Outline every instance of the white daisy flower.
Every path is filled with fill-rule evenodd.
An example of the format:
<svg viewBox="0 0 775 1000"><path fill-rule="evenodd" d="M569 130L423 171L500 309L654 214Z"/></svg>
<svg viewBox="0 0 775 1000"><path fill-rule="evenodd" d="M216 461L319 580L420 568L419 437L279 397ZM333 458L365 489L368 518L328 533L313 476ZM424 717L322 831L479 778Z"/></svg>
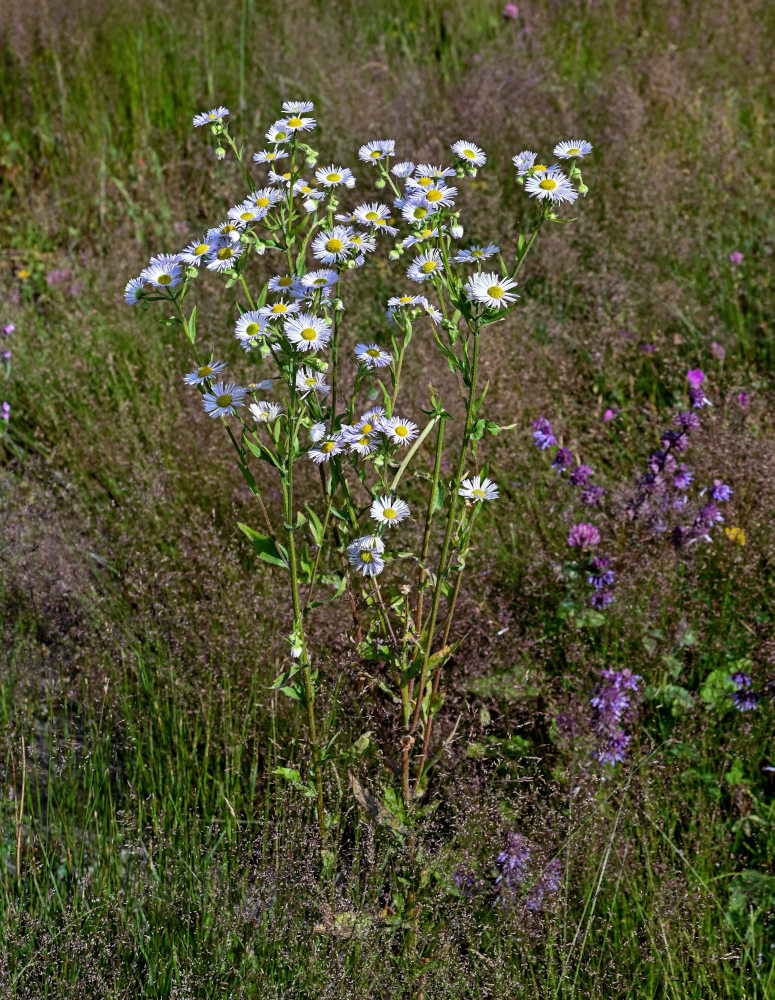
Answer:
<svg viewBox="0 0 775 1000"><path fill-rule="evenodd" d="M191 386L200 385L204 383L215 375L221 374L226 368L226 362L212 361L199 366L195 371L184 376L184 383Z"/></svg>
<svg viewBox="0 0 775 1000"><path fill-rule="evenodd" d="M160 261L152 262L140 273L140 278L144 281L159 287L164 287L171 288L175 287L183 281L183 274L179 263L175 262L169 263L165 263Z"/></svg>
<svg viewBox="0 0 775 1000"><path fill-rule="evenodd" d="M373 221L372 224L376 232L386 232L393 236L397 235L399 231L396 227L390 225L388 219L379 218Z"/></svg>
<svg viewBox="0 0 775 1000"><path fill-rule="evenodd" d="M220 106L205 112L201 113L193 117L193 126L198 127L220 121L229 115L229 111L226 107Z"/></svg>
<svg viewBox="0 0 775 1000"><path fill-rule="evenodd" d="M391 442L395 444L407 445L419 435L419 428L414 422L398 417L393 417L383 421L382 428L386 434L390 437Z"/></svg>
<svg viewBox="0 0 775 1000"><path fill-rule="evenodd" d="M391 526L395 526L410 515L410 510L408 504L400 498L387 495L373 501L370 510L370 516L377 522Z"/></svg>
<svg viewBox="0 0 775 1000"><path fill-rule="evenodd" d="M477 167L485 164L486 160L486 154L476 144L463 140L459 140L451 146L452 151L461 159Z"/></svg>
<svg viewBox="0 0 775 1000"><path fill-rule="evenodd" d="M302 278L302 286L311 291L330 288L337 284L339 280L339 275L337 271L330 269L317 269L306 273Z"/></svg>
<svg viewBox="0 0 775 1000"><path fill-rule="evenodd" d="M376 240L375 236L370 234L366 235L356 232L350 235L351 246L362 254L374 252L376 249Z"/></svg>
<svg viewBox="0 0 775 1000"><path fill-rule="evenodd" d="M524 150L512 157L512 161L518 172L518 176L522 176L532 169L537 157L537 153L529 150Z"/></svg>
<svg viewBox="0 0 775 1000"><path fill-rule="evenodd" d="M350 227L340 226L334 226L332 230L318 234L312 242L312 253L317 259L329 264L344 260L348 256L351 243L350 242L352 231Z"/></svg>
<svg viewBox="0 0 775 1000"><path fill-rule="evenodd" d="M292 175L290 171L286 171L281 174L269 169L268 178L271 184L277 185L279 187L289 187L291 181Z"/></svg>
<svg viewBox="0 0 775 1000"><path fill-rule="evenodd" d="M424 310L434 323L438 324L443 320L443 314L430 303L426 301L423 305Z"/></svg>
<svg viewBox="0 0 775 1000"><path fill-rule="evenodd" d="M246 199L260 209L268 209L278 202L282 200L282 194L274 188L270 187L266 187L257 190Z"/></svg>
<svg viewBox="0 0 775 1000"><path fill-rule="evenodd" d="M317 317L310 313L301 313L300 315L291 317L285 324L285 334L290 343L295 345L298 351L305 351L309 350L316 351L327 345L331 335L331 324L323 318Z"/></svg>
<svg viewBox="0 0 775 1000"><path fill-rule="evenodd" d="M413 161L404 161L394 164L390 171L393 175L399 178L405 178L411 176L415 168Z"/></svg>
<svg viewBox="0 0 775 1000"><path fill-rule="evenodd" d="M435 209L442 207L450 207L454 202L455 197L457 194L457 188L453 186L447 186L440 184L424 189L424 199L428 203Z"/></svg>
<svg viewBox="0 0 775 1000"><path fill-rule="evenodd" d="M416 169L417 177L426 177L440 179L456 176L456 172L453 168L440 166L436 166L429 164L419 164Z"/></svg>
<svg viewBox="0 0 775 1000"><path fill-rule="evenodd" d="M265 135L266 140L273 144L280 144L291 139L291 131L287 126L284 120L281 119L274 123Z"/></svg>
<svg viewBox="0 0 775 1000"><path fill-rule="evenodd" d="M254 223L260 221L267 213L268 209L257 207L251 200L247 200L231 208L228 212L229 218L237 224L245 224Z"/></svg>
<svg viewBox="0 0 775 1000"><path fill-rule="evenodd" d="M343 452L343 445L338 435L333 436L327 436L323 438L317 443L317 447L312 449L308 453L309 457L318 465L330 461L331 458Z"/></svg>
<svg viewBox="0 0 775 1000"><path fill-rule="evenodd" d="M131 306L138 305L143 296L144 280L142 277L131 278L125 287L124 296L126 303Z"/></svg>
<svg viewBox="0 0 775 1000"><path fill-rule="evenodd" d="M316 122L314 118L308 117L294 113L289 117L283 120L283 126L291 133L303 132L312 130L316 127Z"/></svg>
<svg viewBox="0 0 775 1000"><path fill-rule="evenodd" d="M268 423L273 421L283 413L283 407L276 403L269 401L257 401L250 404L248 409L256 422L261 423Z"/></svg>
<svg viewBox="0 0 775 1000"><path fill-rule="evenodd" d="M436 239L440 234L439 227L431 228L427 226L403 240L402 247L406 248L423 243L430 239Z"/></svg>
<svg viewBox="0 0 775 1000"><path fill-rule="evenodd" d="M353 215L353 219L365 225L373 225L376 221L381 220L386 221L390 216L390 209L383 203L365 203L355 208Z"/></svg>
<svg viewBox="0 0 775 1000"><path fill-rule="evenodd" d="M246 390L235 383L226 384L219 382L213 385L212 391L203 395L203 403L205 410L211 417L230 416L235 414L235 407L244 405Z"/></svg>
<svg viewBox="0 0 775 1000"><path fill-rule="evenodd" d="M559 170L551 169L537 176L529 177L525 184L525 191L532 197L536 197L541 201L547 199L555 203L566 201L572 204L578 198L578 192L574 189L566 176Z"/></svg>
<svg viewBox="0 0 775 1000"><path fill-rule="evenodd" d="M472 263L486 260L500 252L500 248L495 243L490 243L485 247L475 246L468 249L461 250L454 256L453 261L461 263Z"/></svg>
<svg viewBox="0 0 775 1000"><path fill-rule="evenodd" d="M408 199L403 206L401 210L403 218L411 224L423 224L433 213L437 211L439 206L435 206L426 200L424 196L419 196L421 197Z"/></svg>
<svg viewBox="0 0 775 1000"><path fill-rule="evenodd" d="M342 166L336 166L332 164L327 167L318 169L315 174L317 181L327 187L336 187L342 185L351 188L355 186L355 179L350 169Z"/></svg>
<svg viewBox="0 0 775 1000"><path fill-rule="evenodd" d="M554 147L553 155L561 159L571 159L582 156L587 155L593 148L592 144L585 140L572 139L560 142Z"/></svg>
<svg viewBox="0 0 775 1000"><path fill-rule="evenodd" d="M387 366L392 363L392 355L382 350L375 344L369 344L359 343L355 349L355 354L357 359L368 368L373 369Z"/></svg>
<svg viewBox="0 0 775 1000"><path fill-rule="evenodd" d="M325 383L325 376L321 373L305 366L300 368L297 372L296 377L296 388L303 397L313 391L317 392L323 395L327 394L330 390L330 386Z"/></svg>
<svg viewBox="0 0 775 1000"><path fill-rule="evenodd" d="M270 391L273 387L272 379L266 379L256 383L248 383L246 390L250 393L254 393L258 391Z"/></svg>
<svg viewBox="0 0 775 1000"><path fill-rule="evenodd" d="M326 425L322 420L312 425L309 431L310 439L315 443L321 441L326 435Z"/></svg>
<svg viewBox="0 0 775 1000"><path fill-rule="evenodd" d="M259 316L263 319L283 319L287 316L298 312L302 307L301 303L297 301L293 302L287 302L282 298L273 304L263 306L258 310Z"/></svg>
<svg viewBox="0 0 775 1000"><path fill-rule="evenodd" d="M292 193L296 196L303 196L308 199L320 200L324 196L324 192L320 191L311 185L301 177L294 184Z"/></svg>
<svg viewBox="0 0 775 1000"><path fill-rule="evenodd" d="M268 284L268 290L275 293L284 294L290 294L301 286L301 281L297 276L285 274L286 275L276 275L269 279Z"/></svg>
<svg viewBox="0 0 775 1000"><path fill-rule="evenodd" d="M387 304L389 317L394 312L402 308L408 308L423 304L427 302L426 296L418 295L404 295L400 296L394 296L389 298Z"/></svg>
<svg viewBox="0 0 775 1000"><path fill-rule="evenodd" d="M242 313L236 323L235 330L235 335L238 340L243 342L264 334L267 330L267 326L264 322L258 311L247 311Z"/></svg>
<svg viewBox="0 0 775 1000"><path fill-rule="evenodd" d="M478 475L471 478L467 478L462 481L458 493L462 497L469 500L474 503L489 500L497 499L499 496L499 489L496 483L487 478L482 479Z"/></svg>
<svg viewBox="0 0 775 1000"><path fill-rule="evenodd" d="M489 309L500 309L517 300L519 296L511 291L518 284L515 280L503 277L494 272L473 275L466 283L464 290L468 298L484 304Z"/></svg>
<svg viewBox="0 0 775 1000"><path fill-rule="evenodd" d="M384 544L381 539L376 536L364 536L356 539L348 545L348 560L362 575L372 577L381 573L384 568L384 560L382 555L384 551Z"/></svg>
<svg viewBox="0 0 775 1000"><path fill-rule="evenodd" d="M219 247L226 244L231 244L239 242L241 232L244 227L231 220L229 220L207 231L206 238L206 242L213 242L215 246Z"/></svg>
<svg viewBox="0 0 775 1000"><path fill-rule="evenodd" d="M367 163L381 160L394 154L395 146L395 140L375 140L362 145L359 150L359 159Z"/></svg>
<svg viewBox="0 0 775 1000"><path fill-rule="evenodd" d="M287 157L288 151L286 147L278 146L273 150L262 150L255 153L252 158L254 162L261 163L272 163L280 159Z"/></svg>
<svg viewBox="0 0 775 1000"><path fill-rule="evenodd" d="M429 279L433 274L441 271L443 267L443 263L441 255L435 248L422 253L416 257L407 271L408 278L416 282L421 283Z"/></svg>
<svg viewBox="0 0 775 1000"><path fill-rule="evenodd" d="M197 266L201 264L203 257L215 249L219 245L220 241L216 239L209 239L205 236L199 241L194 240L186 246L180 255L180 260L190 265Z"/></svg>
<svg viewBox="0 0 775 1000"><path fill-rule="evenodd" d="M216 272L221 272L233 268L237 261L244 251L238 244L233 244L224 246L207 256L207 269Z"/></svg>
<svg viewBox="0 0 775 1000"><path fill-rule="evenodd" d="M282 111L286 114L301 115L311 113L314 109L314 104L310 101L284 101L282 105Z"/></svg>

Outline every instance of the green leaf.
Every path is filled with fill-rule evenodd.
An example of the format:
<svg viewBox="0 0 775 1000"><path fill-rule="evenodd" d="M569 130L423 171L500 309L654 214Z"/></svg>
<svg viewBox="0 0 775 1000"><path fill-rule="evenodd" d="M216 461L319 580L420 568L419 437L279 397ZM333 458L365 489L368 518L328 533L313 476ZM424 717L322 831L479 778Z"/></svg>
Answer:
<svg viewBox="0 0 775 1000"><path fill-rule="evenodd" d="M196 331L195 323L196 319L196 306L194 306L190 315L188 322L188 334L191 344L193 345L195 341Z"/></svg>
<svg viewBox="0 0 775 1000"><path fill-rule="evenodd" d="M718 668L710 672L706 678L700 690L700 698L711 710L722 711L732 706L730 695L735 689L734 682L727 680L732 670L728 667Z"/></svg>
<svg viewBox="0 0 775 1000"><path fill-rule="evenodd" d="M238 527L250 540L259 559L268 563L280 566L286 569L290 568L287 550L282 545L278 546L271 538L238 521Z"/></svg>

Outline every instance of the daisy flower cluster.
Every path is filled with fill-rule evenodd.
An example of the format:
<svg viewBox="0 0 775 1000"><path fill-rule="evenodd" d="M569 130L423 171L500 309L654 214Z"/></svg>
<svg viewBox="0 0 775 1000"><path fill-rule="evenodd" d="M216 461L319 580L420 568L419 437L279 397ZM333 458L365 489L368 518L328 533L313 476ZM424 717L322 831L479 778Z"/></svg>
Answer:
<svg viewBox="0 0 775 1000"><path fill-rule="evenodd" d="M289 574L292 600L291 665L277 683L308 708L321 833L324 837L321 767L314 721L314 674L304 622L308 605L334 600L350 588L354 634L369 636L360 642L363 656L389 657L402 686L399 694L405 747L418 746L415 793L422 780L436 702L425 696L437 687L447 655L433 649L451 629L459 587L450 581L462 572L475 518L501 494L476 456L482 434L504 430L481 413L486 392L477 383L485 330L519 305L518 272L543 224L555 220L558 207L584 191L577 163L592 148L582 140L558 144L554 155L570 164L568 172L520 161L518 180L536 200L535 220L507 255L492 241L466 241L458 204L460 186L488 163L485 150L468 138L452 142L446 161L438 164L398 158L394 139L377 138L361 144L354 166L324 160L310 143L317 123L312 101L290 99L253 148L233 137L229 109L221 105L194 116L193 126L209 136L218 160L231 153L245 178L244 194L180 249L154 255L123 290L127 304L145 308L162 301L189 341L193 362L182 383L199 396L205 414L224 423L239 466L264 520L262 531L240 524L260 559ZM443 460L444 425L451 418L434 386L424 426L401 407L401 375L415 325L421 320L454 377L466 410L452 461ZM403 263L406 285L386 300L384 323L348 343L343 335L348 277L376 254ZM193 290L220 281L229 303L232 346L203 344L204 322L186 300ZM299 460L317 467L322 493L320 503L300 505L294 467ZM377 579L397 558L414 560L415 584L389 581L386 605ZM274 523L263 497L265 479L280 481L283 510ZM437 443L431 472L406 470L423 459L426 438ZM420 520L423 540L419 553L407 552L406 532ZM373 170L375 195L357 196L358 175ZM438 553L430 549L434 516L446 520ZM413 497L424 480L429 483L429 500ZM402 769L405 798L411 797L407 766ZM361 604L357 606L351 583L359 578ZM361 630L360 614L371 614L369 628ZM412 630L412 644L394 641ZM410 684L409 659L417 661ZM411 735L422 726L422 741Z"/></svg>

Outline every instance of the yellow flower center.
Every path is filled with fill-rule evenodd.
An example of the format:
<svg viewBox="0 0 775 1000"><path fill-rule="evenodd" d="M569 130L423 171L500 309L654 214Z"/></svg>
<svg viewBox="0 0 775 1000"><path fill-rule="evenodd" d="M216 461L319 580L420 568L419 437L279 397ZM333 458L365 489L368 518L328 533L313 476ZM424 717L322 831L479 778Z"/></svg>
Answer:
<svg viewBox="0 0 775 1000"><path fill-rule="evenodd" d="M470 149L466 149L462 151L466 157L470 159L474 159L476 157L476 153L472 150Z"/></svg>
<svg viewBox="0 0 775 1000"><path fill-rule="evenodd" d="M292 128L297 128L303 125L302 119L298 117L293 117L288 120L288 126Z"/></svg>
<svg viewBox="0 0 775 1000"><path fill-rule="evenodd" d="M167 285L171 283L172 279L171 275L165 273L160 275L157 280L160 285Z"/></svg>
<svg viewBox="0 0 775 1000"><path fill-rule="evenodd" d="M291 178L291 174L290 172L286 172L282 174L283 179L286 180L290 180Z"/></svg>
<svg viewBox="0 0 775 1000"><path fill-rule="evenodd" d="M270 161L276 158L276 153L274 152L267 152L265 155L266 161Z"/></svg>
<svg viewBox="0 0 775 1000"><path fill-rule="evenodd" d="M358 444L362 446L366 446L370 443L370 439L368 435L364 435L358 440Z"/></svg>
<svg viewBox="0 0 775 1000"><path fill-rule="evenodd" d="M194 256L200 256L208 252L209 248L208 244L203 243L196 246L193 252Z"/></svg>
<svg viewBox="0 0 775 1000"><path fill-rule="evenodd" d="M443 193L437 189L432 190L428 191L426 197L429 202L435 202L441 200L443 197Z"/></svg>
<svg viewBox="0 0 775 1000"><path fill-rule="evenodd" d="M278 279L278 285L282 287L287 287L293 284L293 278L289 276L284 276Z"/></svg>
<svg viewBox="0 0 775 1000"><path fill-rule="evenodd" d="M549 191L553 190L557 187L557 183L551 178L546 178L541 181L539 186L543 189Z"/></svg>
<svg viewBox="0 0 775 1000"><path fill-rule="evenodd" d="M269 207L270 203L270 199L264 196L256 199L256 203L257 207L262 208Z"/></svg>
<svg viewBox="0 0 775 1000"><path fill-rule="evenodd" d="M301 189L301 192L305 194L309 194L313 193L314 189L308 185L304 185Z"/></svg>
<svg viewBox="0 0 775 1000"><path fill-rule="evenodd" d="M367 349L365 353L369 356L374 358L378 358L381 353L378 349Z"/></svg>
<svg viewBox="0 0 775 1000"><path fill-rule="evenodd" d="M379 213L374 211L370 211L365 214L364 218L370 221L375 220L379 218Z"/></svg>
<svg viewBox="0 0 775 1000"><path fill-rule="evenodd" d="M401 303L404 304L412 303L415 297L411 296L402 296L401 299Z"/></svg>
<svg viewBox="0 0 775 1000"><path fill-rule="evenodd" d="M326 179L330 182L334 183L342 180L342 176L338 173L334 172L326 175Z"/></svg>
<svg viewBox="0 0 775 1000"><path fill-rule="evenodd" d="M315 376L310 376L305 381L305 385L308 387L313 387L317 385L317 380Z"/></svg>
<svg viewBox="0 0 775 1000"><path fill-rule="evenodd" d="M217 256L219 260L225 260L230 259L233 255L233 251L230 247L225 247L218 250Z"/></svg>
<svg viewBox="0 0 775 1000"><path fill-rule="evenodd" d="M433 272L437 267L437 262L433 260L428 260L423 263L421 267L421 271L425 274L429 274Z"/></svg>
<svg viewBox="0 0 775 1000"><path fill-rule="evenodd" d="M335 448L335 443L331 441L326 441L321 446L321 451L325 453L331 452Z"/></svg>
<svg viewBox="0 0 775 1000"><path fill-rule="evenodd" d="M286 139L287 137L287 133L280 131L278 131L275 135L275 139L281 141Z"/></svg>
<svg viewBox="0 0 775 1000"><path fill-rule="evenodd" d="M240 218L244 221L250 221L255 217L255 213L251 211L246 211L240 214Z"/></svg>
<svg viewBox="0 0 775 1000"><path fill-rule="evenodd" d="M567 150L568 154L572 156L579 155L580 151L577 147L572 147Z"/></svg>
<svg viewBox="0 0 775 1000"><path fill-rule="evenodd" d="M337 253L342 250L344 245L342 241L337 238L332 238L327 241L326 246L326 250L332 253Z"/></svg>
<svg viewBox="0 0 775 1000"><path fill-rule="evenodd" d="M236 230L236 226L232 224L225 224L221 229L221 234L227 234Z"/></svg>
<svg viewBox="0 0 775 1000"><path fill-rule="evenodd" d="M364 423L361 428L363 433L368 435L373 429L373 425L369 423Z"/></svg>
<svg viewBox="0 0 775 1000"><path fill-rule="evenodd" d="M542 172L547 170L548 169L546 165L542 164L534 164L533 168L532 169L537 172Z"/></svg>
<svg viewBox="0 0 775 1000"><path fill-rule="evenodd" d="M407 436L409 432L407 427L403 425L399 425L394 428L394 435L401 437Z"/></svg>
<svg viewBox="0 0 775 1000"><path fill-rule="evenodd" d="M197 376L200 378L205 378L213 373L213 368L208 365L203 365L197 369Z"/></svg>
<svg viewBox="0 0 775 1000"><path fill-rule="evenodd" d="M492 298L498 299L504 296L504 291L502 287L495 285L491 285L487 290L488 295Z"/></svg>
<svg viewBox="0 0 775 1000"><path fill-rule="evenodd" d="M485 253L481 250L477 249L471 252L471 256L474 258L478 258L482 257Z"/></svg>
<svg viewBox="0 0 775 1000"><path fill-rule="evenodd" d="M484 490L479 488L475 488L477 489L472 490L472 497L479 499L484 499L486 495Z"/></svg>
<svg viewBox="0 0 775 1000"><path fill-rule="evenodd" d="M393 519L397 517L397 513L395 509L389 507L383 509L383 516L388 519Z"/></svg>
<svg viewBox="0 0 775 1000"><path fill-rule="evenodd" d="M427 209L421 206L419 206L414 209L413 213L413 217L417 219L422 219L426 217L428 213Z"/></svg>
<svg viewBox="0 0 775 1000"><path fill-rule="evenodd" d="M375 160L381 158L382 154L382 151L377 149L378 150L374 150L370 153L370 157Z"/></svg>
<svg viewBox="0 0 775 1000"><path fill-rule="evenodd" d="M313 284L318 287L322 287L327 283L327 279L323 277L319 277L313 280Z"/></svg>
<svg viewBox="0 0 775 1000"><path fill-rule="evenodd" d="M361 550L359 554L361 561L368 564L372 562L373 560L372 554L366 550Z"/></svg>
<svg viewBox="0 0 775 1000"><path fill-rule="evenodd" d="M232 395L225 393L218 396L216 402L219 407L228 407L232 402Z"/></svg>
<svg viewBox="0 0 775 1000"><path fill-rule="evenodd" d="M387 220L379 217L373 220L372 220L374 225L376 226L381 225L385 225L387 224Z"/></svg>
<svg viewBox="0 0 775 1000"><path fill-rule="evenodd" d="M309 327L301 330L301 336L305 341L309 342L314 341L317 337L317 331L313 328Z"/></svg>
<svg viewBox="0 0 775 1000"><path fill-rule="evenodd" d="M257 335L260 331L260 325L254 322L252 322L247 325L245 333L249 336L253 336Z"/></svg>
<svg viewBox="0 0 775 1000"><path fill-rule="evenodd" d="M417 180L418 185L425 187L432 186L433 180L429 177L422 177Z"/></svg>

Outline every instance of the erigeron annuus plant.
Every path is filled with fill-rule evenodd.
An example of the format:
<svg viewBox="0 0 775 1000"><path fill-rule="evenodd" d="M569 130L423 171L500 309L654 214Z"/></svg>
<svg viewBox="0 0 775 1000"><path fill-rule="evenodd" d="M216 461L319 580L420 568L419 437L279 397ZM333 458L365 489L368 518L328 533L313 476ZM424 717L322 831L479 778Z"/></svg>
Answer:
<svg viewBox="0 0 775 1000"><path fill-rule="evenodd" d="M481 506L498 499L498 489L477 457L477 441L503 429L482 413L487 387L480 384L480 357L486 330L517 307L517 274L542 227L586 190L577 162L592 146L576 139L556 145L553 155L570 163L568 175L526 150L514 157L518 181L537 204L533 226L520 233L513 253L504 255L494 243L462 248L456 182L475 175L487 158L479 146L462 140L453 144L454 166L394 162L394 141L378 140L361 145L358 158L376 171L376 190L393 194L393 208L379 200L339 207L356 182L352 169L335 164L318 167L319 153L306 142L315 125L310 101L288 101L253 160L269 177L257 183L227 125L228 109L221 107L195 117L194 126L208 126L219 160L232 151L247 184L246 197L228 210L226 219L178 252L157 256L125 289L129 305L161 302L171 307L190 344L194 365L184 382L200 391L205 411L224 423L240 469L261 510L261 528L240 524L260 558L288 576L292 609L288 662L274 685L306 709L312 753L315 797L321 838L326 834L323 778L327 749L315 716L315 643L306 626L310 609L340 599L349 605L354 643L398 708L400 747L384 746L385 758L400 782L406 807L425 792L434 718L442 702L440 678L454 647L450 639L467 554ZM348 273L382 247L392 260L411 254L406 278L419 288L389 298L384 329L346 358L341 345ZM465 413L449 478L442 475L449 412L434 387L423 417L401 413L401 378L407 352L417 326L430 336L455 378ZM230 381L218 354L200 346L195 311L185 301L206 270L220 275L238 314L234 330L256 381ZM413 516L423 519L421 550L410 554L416 568L412 584L401 583L390 570L404 522ZM301 503L296 487L296 463L311 461L320 466L319 502ZM283 521L274 524L262 499L266 482L279 483L283 500ZM413 509L401 493L410 469L428 489L422 505ZM257 286L255 256L268 257L278 274ZM432 551L434 520L443 522L442 544ZM433 446L425 470L425 441Z"/></svg>

